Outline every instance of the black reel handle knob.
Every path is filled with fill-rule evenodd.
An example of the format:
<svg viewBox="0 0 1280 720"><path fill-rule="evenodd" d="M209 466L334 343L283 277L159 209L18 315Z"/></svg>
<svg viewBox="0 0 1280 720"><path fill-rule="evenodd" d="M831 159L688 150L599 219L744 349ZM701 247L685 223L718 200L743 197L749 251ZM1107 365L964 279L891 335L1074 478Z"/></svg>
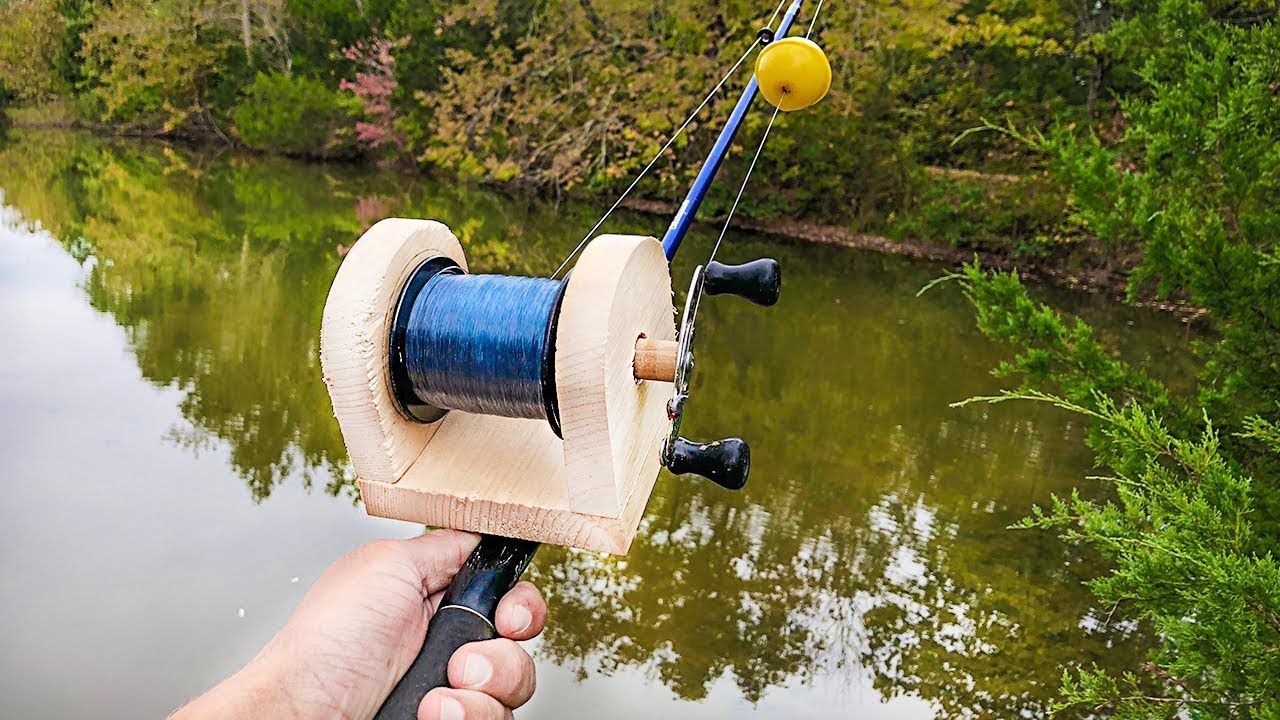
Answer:
<svg viewBox="0 0 1280 720"><path fill-rule="evenodd" d="M768 307L776 304L780 296L782 279L780 263L772 258L763 258L739 265L729 265L713 260L706 265L704 276L704 291L710 295L733 294L759 305Z"/></svg>
<svg viewBox="0 0 1280 720"><path fill-rule="evenodd" d="M667 467L674 475L695 474L706 478L727 489L738 490L745 485L750 470L750 448L743 439L731 438L703 443L694 442L678 436L669 449Z"/></svg>

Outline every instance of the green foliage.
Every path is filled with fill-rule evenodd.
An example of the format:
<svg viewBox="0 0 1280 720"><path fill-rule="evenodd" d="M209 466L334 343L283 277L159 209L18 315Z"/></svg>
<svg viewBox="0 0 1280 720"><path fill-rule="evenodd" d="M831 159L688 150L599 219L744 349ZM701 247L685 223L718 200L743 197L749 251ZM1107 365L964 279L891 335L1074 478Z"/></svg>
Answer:
<svg viewBox="0 0 1280 720"><path fill-rule="evenodd" d="M173 131L193 123L216 132L215 117L229 107L239 87L250 82L249 66L259 63L287 71L292 62L288 44L287 17L282 0L123 0L95 7L81 34L84 84L101 105L100 119L130 123L164 132Z"/></svg>
<svg viewBox="0 0 1280 720"><path fill-rule="evenodd" d="M1089 50L1098 58L1132 61L1138 88L1118 101L1116 122L1087 134L1065 123L1043 134L1005 127L1006 134L1046 153L1050 175L1065 188L1073 222L1119 253L1141 258L1131 279L1131 298L1147 290L1205 307L1212 333L1199 343L1199 389L1183 397L1106 351L1088 326L1031 300L1013 273L985 273L974 263L957 276L977 311L979 329L1018 351L997 373L1022 377L1021 390L985 400L1035 399L1086 415L1094 421L1089 443L1115 494L1110 498L1075 492L1023 522L1023 527L1054 528L1067 540L1093 546L1115 564L1112 572L1088 583L1120 616L1151 622L1161 641L1147 663L1120 674L1095 668L1064 676L1062 706L1128 718L1280 718L1280 532L1280 293L1280 239L1280 101L1280 27L1274 21L1275 3L1233 4L1162 0L1155 7L1123 4L1114 23Z"/></svg>
<svg viewBox="0 0 1280 720"><path fill-rule="evenodd" d="M1115 564L1112 572L1088 583L1096 595L1124 617L1151 622L1162 641L1148 663L1120 676L1094 669L1065 677L1061 707L1079 706L1121 717L1168 718L1185 711L1196 717L1273 717L1280 709L1280 565L1274 555L1277 535L1257 501L1275 494L1275 477L1251 475L1225 445L1206 415L1194 423L1186 399L1172 398L1163 385L1105 351L1083 321L1068 322L1045 305L1032 301L1013 273L985 273L974 263L957 276L978 312L979 327L986 335L1019 348L1016 357L998 367L997 374L1022 376L1022 390L968 401L1039 400L1088 417L1094 422L1089 443L1115 494L1111 501L1076 492L1054 500L1050 510L1039 509L1020 526L1057 529L1068 542L1090 544ZM1276 425L1255 416L1248 424L1250 434L1274 453L1280 446ZM1037 388L1054 387L1062 395L1051 395Z"/></svg>
<svg viewBox="0 0 1280 720"><path fill-rule="evenodd" d="M231 113L235 129L246 146L261 150L274 150L290 154L330 157L352 157L358 153L353 125L359 104L349 96L331 89L319 81L293 75L258 73L253 82L245 89L243 100Z"/></svg>
<svg viewBox="0 0 1280 720"><path fill-rule="evenodd" d="M102 104L102 119L128 121L141 118L144 122L157 122L162 130L174 130L204 108L204 90L230 48L229 39L211 36L211 30L200 10L198 0L165 0L155 3L144 0L123 0L114 4L99 7L91 25L82 35L86 74L93 93Z"/></svg>
<svg viewBox="0 0 1280 720"><path fill-rule="evenodd" d="M67 91L67 86L54 64L61 55L66 34L65 22L59 11L57 0L27 0L0 2L0 83L17 99L23 101L39 101Z"/></svg>
<svg viewBox="0 0 1280 720"><path fill-rule="evenodd" d="M1070 245L1076 238L1064 234L1063 215L1066 209L1057 185L1038 173L1018 176L980 174L968 171L947 171L929 169L909 204L895 211L886 221L885 232L891 237L949 244L956 247L992 251L1015 256L1038 255Z"/></svg>
<svg viewBox="0 0 1280 720"><path fill-rule="evenodd" d="M1090 97L1098 92L1101 79L1093 79L1088 55L1080 50L1095 31L1088 20L1088 5L1048 0L996 0L966 3L954 17L951 31L946 35L936 62L912 66L912 78L920 89L911 94L919 99L912 120L928 163L1005 169L1021 173L1027 168L1026 149L1004 138L989 136L968 136L960 143L952 143L959 129L975 126L983 117L1000 116L1038 127L1050 119L1060 122L1084 120L1091 110Z"/></svg>
<svg viewBox="0 0 1280 720"><path fill-rule="evenodd" d="M994 373L1001 377L1021 376L1026 389L1053 383L1073 402L1094 407L1100 398L1128 403L1139 402L1162 415L1184 415L1162 384L1108 352L1095 338L1092 328L1078 318L1068 322L1046 304L1036 302L1028 296L1016 273L986 273L976 261L965 266L961 275L966 295L976 308L979 329L990 338L1016 346L1019 350L1013 359L1001 363Z"/></svg>
<svg viewBox="0 0 1280 720"><path fill-rule="evenodd" d="M1209 311L1220 341L1203 346L1207 362L1201 400L1221 425L1237 432L1243 419L1258 413L1276 420L1280 406L1280 310L1280 236L1280 65L1280 25L1272 22L1242 27L1212 21L1209 7L1193 0L1164 0L1156 12L1144 14L1117 26L1108 38L1110 45L1135 53L1153 38L1166 38L1152 49L1138 72L1147 89L1139 96L1121 101L1125 118L1122 137L1114 144L1060 130L1038 139L1037 144L1050 155L1053 172L1069 190L1074 215L1120 252L1139 250L1143 260L1132 277L1131 295L1149 288L1164 296L1180 296Z"/></svg>
<svg viewBox="0 0 1280 720"><path fill-rule="evenodd" d="M1050 510L1039 509L1019 527L1056 529L1068 541L1090 543L1116 565L1111 573L1088 583L1102 601L1153 624L1163 642L1145 668L1146 679L1130 672L1119 679L1095 668L1064 679L1064 708L1079 704L1094 710L1113 709L1117 717L1166 718L1185 713L1204 718L1275 717L1280 711L1280 573L1273 539L1257 532L1252 480L1227 456L1212 425L1206 421L1199 433L1183 439L1166 429L1159 415L1134 404L1121 408L1103 394L1094 395L1095 410L1051 395L1034 392L1006 394L989 400L1027 399L1045 401L1092 418L1105 440L1098 462L1112 469L1116 500L1100 502L1074 492L1069 498L1057 497Z"/></svg>
<svg viewBox="0 0 1280 720"><path fill-rule="evenodd" d="M360 70L341 49L394 42L395 86L364 124L395 140L379 149L378 159L442 167L466 177L552 189L612 194L623 189L748 45L771 8L753 3L648 6L629 0L509 0L478 4L436 0L425 4L394 0L295 2L280 0L127 0L97 5L80 0L37 0L9 6L55 8L64 22L53 69L41 65L59 95L73 94L85 114L137 130L218 136L262 72L302 76L334 88ZM832 59L835 85L827 99L807 112L782 115L740 210L746 218L802 216L900 237L1022 254L1061 255L1093 252L1099 245L1078 245L1078 225L1059 223L1061 198L1022 144L1000 133L957 136L986 117L999 116L1022 127L1043 129L1055 122L1089 124L1110 99L1108 92L1133 87L1132 70L1146 58L1110 38L1111 18L1142 17L1140 3L1088 4L1051 0L874 0L850 5L826 3L813 31ZM750 70L751 56L638 191L649 199L666 201L689 180ZM730 161L705 204L708 214L725 212L746 164ZM303 133L318 144L260 142L255 146L326 157L334 154L325 134ZM765 118L752 114L740 137L745 150L764 129ZM947 175L956 169L972 173L962 179Z"/></svg>
<svg viewBox="0 0 1280 720"><path fill-rule="evenodd" d="M438 92L416 94L434 121L419 156L421 161L480 178L613 193L622 189L676 130L690 110L738 59L755 29L768 18L766 7L701 5L640 6L630 2L565 0L537 6L526 29L507 43L449 50L443 84ZM829 97L810 111L780 116L752 186L769 190L749 193L743 214L774 217L788 214L847 219L864 226L901 204L916 176L916 80L934 61L951 28L949 17L963 2L914 0L908 3L876 3L871 8L826 4L813 36L825 45L835 72ZM732 105L732 93L745 82L746 64L657 167L640 192L665 200L690 179ZM501 4L454 12L442 32L461 36L460 26L501 26L507 9ZM709 212L726 210L746 162L730 162L708 200ZM762 134L767 118L763 113L749 117L738 140L745 150Z"/></svg>

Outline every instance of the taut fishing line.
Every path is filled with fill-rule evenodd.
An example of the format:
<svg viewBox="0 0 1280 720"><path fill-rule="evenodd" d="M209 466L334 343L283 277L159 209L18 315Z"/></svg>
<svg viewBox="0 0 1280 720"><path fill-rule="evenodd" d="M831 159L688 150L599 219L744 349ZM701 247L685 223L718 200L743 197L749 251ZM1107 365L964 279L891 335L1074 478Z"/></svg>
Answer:
<svg viewBox="0 0 1280 720"><path fill-rule="evenodd" d="M563 282L555 279L762 42L758 37L717 83L548 279L466 274L457 269L435 272L410 302L402 340L409 397L408 403L432 408L518 418L546 418L558 432L558 412L555 404L552 329ZM786 0L782 0L768 24L772 25Z"/></svg>
<svg viewBox="0 0 1280 720"><path fill-rule="evenodd" d="M819 0L814 12L809 28L806 32L805 37L809 38L816 24L816 22L823 6L824 0Z"/></svg>
<svg viewBox="0 0 1280 720"><path fill-rule="evenodd" d="M413 294L402 298L391 353L403 359L403 374L392 379L402 410L421 421L430 422L449 410L516 418L546 418L558 435L559 423L554 380L554 335L559 303L566 285L557 277L757 48L771 42L763 31L694 109L549 278L467 274L459 268L433 265L434 259L424 262ZM707 261L714 260L724 240L781 109L775 106ZM788 0L781 0L765 27L770 29ZM822 5L820 1L809 28L811 33Z"/></svg>
<svg viewBox="0 0 1280 720"><path fill-rule="evenodd" d="M764 147L779 111L780 107L775 107L757 148L754 154L732 205L727 215L718 238L708 259L708 264L714 259L728 230L733 217Z"/></svg>
<svg viewBox="0 0 1280 720"><path fill-rule="evenodd" d="M788 0L781 0L775 9L775 10L766 24L765 27L771 29L774 22L781 12L787 1Z"/></svg>
<svg viewBox="0 0 1280 720"><path fill-rule="evenodd" d="M684 121L656 154L652 158L617 199L565 258L557 269L551 274L552 279L557 277L565 268L576 254L580 251L631 192L680 136L689 125L732 76L761 42L758 36L754 41ZM766 24L766 28L771 27L788 0L781 0Z"/></svg>
<svg viewBox="0 0 1280 720"><path fill-rule="evenodd" d="M758 38L743 54L672 135L612 205L565 258L559 267L550 276L555 278L594 235L597 231L664 154L669 149L698 114L709 102L746 59L759 43Z"/></svg>
<svg viewBox="0 0 1280 720"><path fill-rule="evenodd" d="M731 221L745 190L749 180L763 150L768 137L781 107L776 105L764 132L759 145L753 157L719 235L708 260L708 264L715 259L716 254L721 245L730 226ZM813 31L822 8L824 0L819 0L807 31L804 37L809 38ZM772 17L769 24L773 22Z"/></svg>

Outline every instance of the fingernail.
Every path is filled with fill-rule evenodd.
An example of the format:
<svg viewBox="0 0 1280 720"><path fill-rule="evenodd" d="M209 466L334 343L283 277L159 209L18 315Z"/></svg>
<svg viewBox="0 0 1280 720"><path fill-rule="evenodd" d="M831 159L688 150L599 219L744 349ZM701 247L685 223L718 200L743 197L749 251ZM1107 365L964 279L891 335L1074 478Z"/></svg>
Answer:
<svg viewBox="0 0 1280 720"><path fill-rule="evenodd" d="M528 629L532 623L533 617L529 609L522 605L516 605L511 612L511 619L513 623L517 628L515 633L522 633Z"/></svg>
<svg viewBox="0 0 1280 720"><path fill-rule="evenodd" d="M464 720L465 716L465 711L462 705L457 699L447 696L440 699L440 716L441 720Z"/></svg>
<svg viewBox="0 0 1280 720"><path fill-rule="evenodd" d="M463 685L471 688L475 688L487 682L492 674L492 666L486 658L478 653L472 653L465 661L463 673Z"/></svg>

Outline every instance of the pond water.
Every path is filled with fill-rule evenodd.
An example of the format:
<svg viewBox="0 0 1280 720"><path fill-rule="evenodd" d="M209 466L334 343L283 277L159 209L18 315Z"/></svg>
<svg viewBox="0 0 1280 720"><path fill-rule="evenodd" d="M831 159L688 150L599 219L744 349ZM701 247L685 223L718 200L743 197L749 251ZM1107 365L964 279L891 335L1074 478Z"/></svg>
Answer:
<svg viewBox="0 0 1280 720"><path fill-rule="evenodd" d="M346 167L110 141L73 133L14 131L0 145L0 454L8 498L1 508L0 716L31 718L161 716L241 665L275 632L316 576L338 555L371 538L416 535L422 528L364 515L321 377L317 354L322 303L340 260L335 249L384 216L440 218L460 236L475 270L527 274L549 273L592 221L598 208L509 197L475 187ZM1016 404L950 409L947 403L1001 387L988 373L1003 353L976 332L971 311L954 287L914 296L941 269L898 258L738 233L720 253L729 262L773 254L785 268L784 299L770 311L721 297L702 303L699 364L686 430L692 437L744 436L753 446L753 473L747 489L735 494L696 479L661 476L632 551L620 558L546 547L529 573L550 600L550 625L530 646L539 666L539 692L521 718L774 716L904 718L1037 715L1043 713L1065 667L1073 663L1130 664L1143 649L1144 628L1112 622L1080 583L1102 570L1094 556L1043 533L1006 529L1038 504L1077 485L1096 494L1078 419L1047 408ZM1176 319L1095 298L1041 290L1089 319L1132 359L1168 368L1184 341ZM714 230L703 226L690 239L674 269L677 288L709 250ZM664 218L627 214L606 230L661 235Z"/></svg>

